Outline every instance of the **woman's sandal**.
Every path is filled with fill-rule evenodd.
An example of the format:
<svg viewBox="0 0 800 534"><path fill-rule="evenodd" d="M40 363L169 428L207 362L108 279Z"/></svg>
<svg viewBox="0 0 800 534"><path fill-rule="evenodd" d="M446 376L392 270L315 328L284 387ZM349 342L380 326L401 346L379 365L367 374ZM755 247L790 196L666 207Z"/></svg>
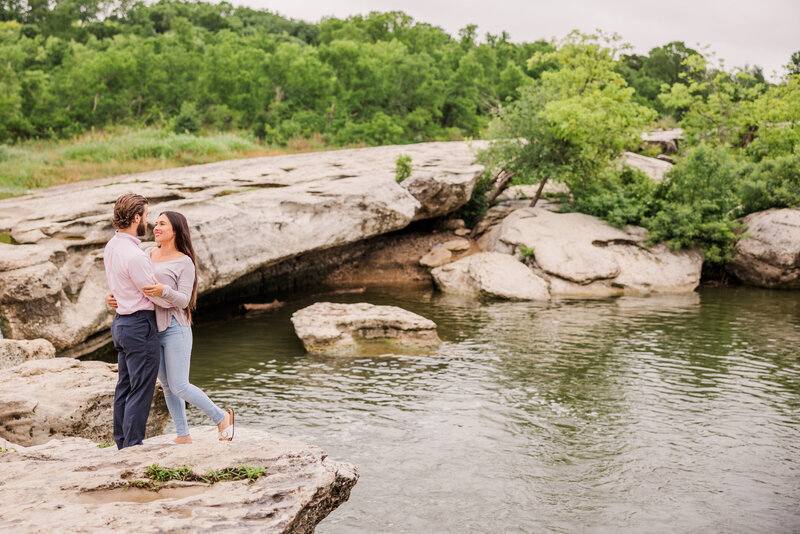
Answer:
<svg viewBox="0 0 800 534"><path fill-rule="evenodd" d="M235 427L234 426L234 413L233 409L226 409L225 411L230 414L230 425L219 431L219 441L232 441L234 434Z"/></svg>

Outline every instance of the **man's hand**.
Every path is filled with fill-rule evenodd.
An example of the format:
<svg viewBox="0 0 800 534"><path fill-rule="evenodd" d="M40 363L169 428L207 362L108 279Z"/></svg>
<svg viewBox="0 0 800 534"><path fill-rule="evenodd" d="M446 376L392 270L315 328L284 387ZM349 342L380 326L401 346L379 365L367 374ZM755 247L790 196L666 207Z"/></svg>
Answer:
<svg viewBox="0 0 800 534"><path fill-rule="evenodd" d="M154 285L143 286L142 291L147 297L159 297L163 294L164 286L160 283L159 283L154 276L153 278Z"/></svg>
<svg viewBox="0 0 800 534"><path fill-rule="evenodd" d="M106 297L106 301L108 306L113 308L115 309L118 307L117 302L113 295L114 294L108 294Z"/></svg>

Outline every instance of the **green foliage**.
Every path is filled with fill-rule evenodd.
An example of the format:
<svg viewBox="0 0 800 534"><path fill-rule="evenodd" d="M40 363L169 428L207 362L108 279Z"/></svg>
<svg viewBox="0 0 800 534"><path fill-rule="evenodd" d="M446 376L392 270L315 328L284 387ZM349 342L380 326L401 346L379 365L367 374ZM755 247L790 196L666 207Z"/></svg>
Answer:
<svg viewBox="0 0 800 534"><path fill-rule="evenodd" d="M653 212L655 201L656 184L646 175L640 171L626 166L621 171L613 170L606 171L601 180L591 183L587 187L573 192L573 200L564 204L564 211L575 211L597 216L616 226L621 227L631 224L642 225Z"/></svg>
<svg viewBox="0 0 800 534"><path fill-rule="evenodd" d="M176 468L168 468L153 464L146 469L145 474L150 480L146 481L133 481L128 483L127 487L138 487L157 491L162 485L154 484L154 482L164 483L171 480L188 481L198 481L208 484L212 484L222 481L247 480L252 484L260 477L266 475L266 468L262 466L250 466L242 465L215 470L208 470L205 474L201 475L194 473L189 465Z"/></svg>
<svg viewBox="0 0 800 534"><path fill-rule="evenodd" d="M172 128L172 132L179 134L195 134L199 132L201 124L195 104L190 102L183 102L179 114L175 117Z"/></svg>
<svg viewBox="0 0 800 534"><path fill-rule="evenodd" d="M464 220L467 227L473 228L478 221L484 216L488 208L487 195L492 188L492 177L491 172L487 169L479 178L473 188L470 199L456 212L456 216Z"/></svg>
<svg viewBox="0 0 800 534"><path fill-rule="evenodd" d="M708 263L722 263L731 259L735 243L741 236L736 234L742 225L732 216L738 203L735 187L741 167L728 152L722 149L701 145L690 151L686 158L679 162L669 174L668 181L658 195L659 206L654 215L645 222L650 234L649 239L651 243L665 241L671 250L685 248L701 248Z"/></svg>
<svg viewBox="0 0 800 534"><path fill-rule="evenodd" d="M517 89L541 73L526 68L525 62L533 50L548 50L547 43L511 43L506 34L478 43L474 27L457 41L439 28L416 21L402 12L376 13L344 19L329 18L317 25L294 21L269 12L219 3L161 0L151 5L113 0L109 2L56 2L53 10L39 5L26 9L14 3L0 8L0 83L0 141L69 137L111 125L159 126L180 133L197 133L202 127L247 130L271 143L284 144L297 137L324 136L330 143L370 145L415 142L479 134L497 103L517 97Z"/></svg>
<svg viewBox="0 0 800 534"><path fill-rule="evenodd" d="M526 259L534 256L534 252L535 252L534 248L527 247L523 245L519 246L519 250L521 254L523 259Z"/></svg>
<svg viewBox="0 0 800 534"><path fill-rule="evenodd" d="M641 130L656 117L653 111L632 101L633 91L614 69L619 51L612 38L602 35L585 35L573 33L553 52L535 54L528 62L529 67L544 63L556 63L560 68L543 71L539 80L521 88L519 100L502 108L493 122L491 147L480 156L490 168L500 168L517 173L516 181L533 182L548 179L567 183L572 190L592 188L592 183L601 179L622 151L638 144Z"/></svg>
<svg viewBox="0 0 800 534"><path fill-rule="evenodd" d="M116 444L115 443L110 441L105 441L97 445L99 449L100 448L107 448L112 446Z"/></svg>
<svg viewBox="0 0 800 534"><path fill-rule="evenodd" d="M396 161L395 172L395 178L397 183L401 183L403 181L407 178L411 176L412 168L411 164L412 158L408 155L404 154L397 157Z"/></svg>
<svg viewBox="0 0 800 534"><path fill-rule="evenodd" d="M4 453L8 453L17 452L17 450L13 448L8 448L0 446L0 454Z"/></svg>
<svg viewBox="0 0 800 534"><path fill-rule="evenodd" d="M771 208L794 207L800 206L800 152L795 154L763 159L758 163L747 166L738 190L738 194L741 204L736 214L742 215Z"/></svg>

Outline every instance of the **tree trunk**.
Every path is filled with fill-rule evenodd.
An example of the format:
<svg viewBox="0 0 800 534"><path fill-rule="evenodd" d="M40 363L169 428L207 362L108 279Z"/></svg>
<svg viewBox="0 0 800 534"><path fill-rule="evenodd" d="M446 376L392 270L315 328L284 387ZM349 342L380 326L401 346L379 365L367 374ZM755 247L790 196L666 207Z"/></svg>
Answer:
<svg viewBox="0 0 800 534"><path fill-rule="evenodd" d="M495 182L496 184L494 189L487 196L487 203L490 207L495 200L505 189L512 178L516 175L516 171L510 171L502 170L498 176Z"/></svg>
<svg viewBox="0 0 800 534"><path fill-rule="evenodd" d="M547 177L543 177L541 181L533 199L531 200L530 207L535 207L540 197L544 187L548 179Z"/></svg>

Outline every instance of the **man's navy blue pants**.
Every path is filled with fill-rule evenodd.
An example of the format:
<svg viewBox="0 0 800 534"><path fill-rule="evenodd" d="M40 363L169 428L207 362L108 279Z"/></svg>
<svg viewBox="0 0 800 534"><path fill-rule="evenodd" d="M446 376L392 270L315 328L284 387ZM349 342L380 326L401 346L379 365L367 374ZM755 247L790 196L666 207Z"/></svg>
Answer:
<svg viewBox="0 0 800 534"><path fill-rule="evenodd" d="M114 439L119 449L141 444L145 436L147 422L153 397L159 366L159 345L155 314L153 310L145 310L126 315L115 315L111 329L113 342L118 355L119 376L115 391L113 422Z"/></svg>

